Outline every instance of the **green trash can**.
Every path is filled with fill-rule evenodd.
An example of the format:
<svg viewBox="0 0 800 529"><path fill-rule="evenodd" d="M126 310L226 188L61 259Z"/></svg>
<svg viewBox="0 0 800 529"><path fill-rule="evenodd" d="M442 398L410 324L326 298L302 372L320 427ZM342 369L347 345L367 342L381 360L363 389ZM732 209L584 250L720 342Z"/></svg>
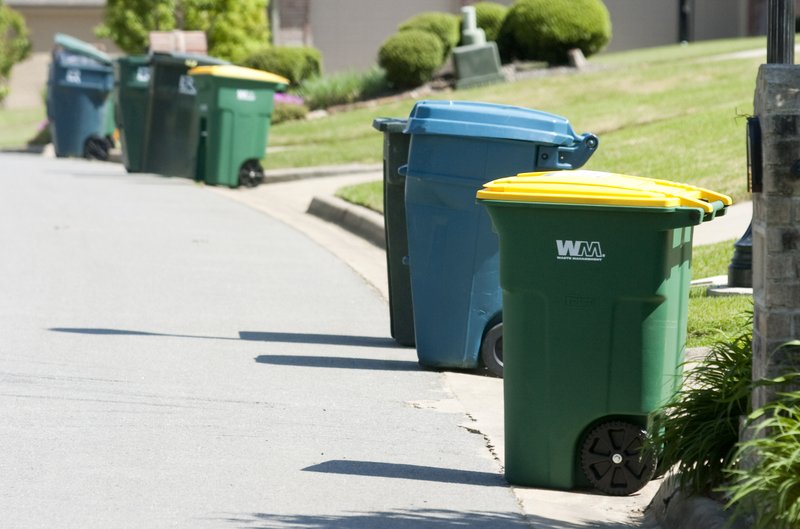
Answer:
<svg viewBox="0 0 800 529"><path fill-rule="evenodd" d="M118 57L114 62L114 106L122 153L123 164L129 173L142 172L142 158L145 135L145 121L147 116L148 92L150 77L150 58L146 55Z"/></svg>
<svg viewBox="0 0 800 529"><path fill-rule="evenodd" d="M145 135L141 170L166 176L177 176L194 178L194 168L198 142L198 129L196 120L195 105L196 90L192 77L187 74L190 69L200 65L229 64L225 61L204 55L172 53L154 53L150 56L151 64L151 76L148 92L147 114L145 121Z"/></svg>
<svg viewBox="0 0 800 529"><path fill-rule="evenodd" d="M407 163L411 135L403 133L407 125L407 119L387 118L378 118L373 121L373 128L384 133L383 152L383 176L385 232L391 336L401 345L415 346L415 337L410 272L408 264L408 241L405 206L405 176L398 170Z"/></svg>
<svg viewBox="0 0 800 529"><path fill-rule="evenodd" d="M264 173L260 161L266 154L267 139L274 105L274 92L285 90L290 80L272 73L231 65L211 66L200 66L189 71L197 90L196 107L199 135L195 178L208 184L236 187L240 184L251 187L263 182Z"/></svg>
<svg viewBox="0 0 800 529"><path fill-rule="evenodd" d="M648 415L666 402L680 384L679 366L685 347L693 227L724 213L731 198L700 188L672 182L581 170L530 174L492 181L478 192L478 199L487 209L499 238L500 280L503 297L504 332L505 478L514 485L566 489L590 485L608 494L625 495L640 489L651 479L655 467L652 457L639 457Z"/></svg>

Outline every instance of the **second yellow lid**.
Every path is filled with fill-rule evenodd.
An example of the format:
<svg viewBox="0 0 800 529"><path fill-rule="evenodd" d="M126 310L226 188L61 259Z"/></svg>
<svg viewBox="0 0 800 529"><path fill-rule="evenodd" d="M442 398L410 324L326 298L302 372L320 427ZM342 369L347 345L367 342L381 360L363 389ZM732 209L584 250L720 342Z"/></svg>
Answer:
<svg viewBox="0 0 800 529"><path fill-rule="evenodd" d="M209 75L213 76L248 80L287 85L291 82L288 79L273 73L255 69L231 65L209 65L192 68L188 73L191 75Z"/></svg>

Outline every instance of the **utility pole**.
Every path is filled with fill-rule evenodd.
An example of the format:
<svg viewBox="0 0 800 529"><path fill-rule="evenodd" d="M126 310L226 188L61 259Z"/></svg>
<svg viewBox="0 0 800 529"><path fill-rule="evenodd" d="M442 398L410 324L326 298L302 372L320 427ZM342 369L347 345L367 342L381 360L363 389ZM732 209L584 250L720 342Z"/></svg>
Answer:
<svg viewBox="0 0 800 529"><path fill-rule="evenodd" d="M754 99L756 126L747 128L757 133L751 133L749 159L762 161L752 165L751 176L753 192L752 253L752 277L754 293L753 372L754 380L777 377L790 371L800 371L800 347L780 347L787 342L800 337L800 95L800 67L794 65L795 0L769 0L767 56L768 62L759 68ZM759 407L776 398L775 389L759 388L753 394L753 407Z"/></svg>

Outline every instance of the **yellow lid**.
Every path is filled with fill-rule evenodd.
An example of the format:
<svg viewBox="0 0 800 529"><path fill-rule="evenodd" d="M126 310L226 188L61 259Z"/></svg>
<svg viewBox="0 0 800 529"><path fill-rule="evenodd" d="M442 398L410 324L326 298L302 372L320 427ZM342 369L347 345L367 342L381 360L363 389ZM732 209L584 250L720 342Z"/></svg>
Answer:
<svg viewBox="0 0 800 529"><path fill-rule="evenodd" d="M478 199L546 203L585 204L648 207L696 207L709 214L714 211L713 202L721 202L724 207L733 203L729 196L691 185L669 181L587 170L573 170L551 172L525 173L512 177L503 178L484 184L484 188L477 193Z"/></svg>
<svg viewBox="0 0 800 529"><path fill-rule="evenodd" d="M231 65L206 65L193 68L187 72L191 75L207 75L221 77L241 79L288 85L290 81L283 77L273 73L260 70Z"/></svg>

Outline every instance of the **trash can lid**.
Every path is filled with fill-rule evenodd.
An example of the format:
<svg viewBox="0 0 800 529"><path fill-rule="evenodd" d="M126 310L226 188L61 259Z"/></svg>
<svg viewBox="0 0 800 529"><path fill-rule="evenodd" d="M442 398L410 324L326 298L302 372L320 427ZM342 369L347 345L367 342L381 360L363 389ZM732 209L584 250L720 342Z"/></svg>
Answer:
<svg viewBox="0 0 800 529"><path fill-rule="evenodd" d="M220 77L240 79L256 81L275 84L289 85L290 81L286 78L273 73L255 69L231 65L208 65L204 66L199 66L192 69L188 72L191 75L206 75Z"/></svg>
<svg viewBox="0 0 800 529"><path fill-rule="evenodd" d="M88 43L66 34L60 33L56 33L54 37L55 45L73 54L82 55L93 59L103 64L110 65L112 61L110 56Z"/></svg>
<svg viewBox="0 0 800 529"><path fill-rule="evenodd" d="M416 103L410 114L406 133L490 138L516 140L556 145L571 145L584 137L576 135L567 119L556 115L532 109L507 105L468 101L424 100Z"/></svg>
<svg viewBox="0 0 800 529"><path fill-rule="evenodd" d="M716 209L713 203L718 202L724 207L732 204L732 200L729 196L702 188L683 183L589 170L563 171L531 173L523 173L516 176L498 179L488 183L477 194L478 199L519 202L604 205L650 207L689 207L702 209L706 213L712 213Z"/></svg>

